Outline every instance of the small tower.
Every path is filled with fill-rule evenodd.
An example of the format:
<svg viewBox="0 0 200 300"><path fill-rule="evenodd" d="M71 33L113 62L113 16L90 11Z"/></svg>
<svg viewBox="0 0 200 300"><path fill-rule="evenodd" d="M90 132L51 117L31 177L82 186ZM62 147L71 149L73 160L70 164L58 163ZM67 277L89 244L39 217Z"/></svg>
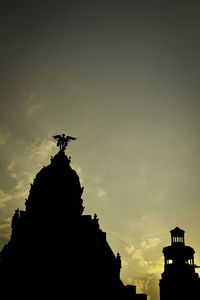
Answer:
<svg viewBox="0 0 200 300"><path fill-rule="evenodd" d="M200 280L198 274L194 271L197 267L194 263L194 249L189 246L185 245L184 235L185 231L177 227L170 231L171 235L171 246L163 247L164 261L164 271L162 274L162 278L160 281L160 300L179 300L190 299L194 300L199 299L200 295Z"/></svg>
<svg viewBox="0 0 200 300"><path fill-rule="evenodd" d="M176 243L183 243L183 244L185 243L184 238L184 232L185 234L184 230L183 230L178 227L176 227L176 228L170 231L171 235L171 241L172 245Z"/></svg>

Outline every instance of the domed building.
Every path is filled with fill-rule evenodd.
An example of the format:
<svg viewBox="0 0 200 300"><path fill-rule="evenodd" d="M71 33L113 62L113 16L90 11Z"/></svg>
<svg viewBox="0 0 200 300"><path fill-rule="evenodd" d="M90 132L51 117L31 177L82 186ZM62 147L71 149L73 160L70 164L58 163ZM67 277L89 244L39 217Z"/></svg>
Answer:
<svg viewBox="0 0 200 300"><path fill-rule="evenodd" d="M199 299L200 295L200 282L199 275L194 271L197 267L194 262L194 254L195 252L193 248L185 245L184 231L177 227L170 231L171 235L171 245L163 248L164 259L165 261L164 268L164 272L162 273L162 277L160 281L160 300L186 300L190 299L195 300Z"/></svg>
<svg viewBox="0 0 200 300"><path fill-rule="evenodd" d="M70 159L66 156L64 147L60 147L60 151L51 159L51 163L38 172L30 189L29 196L25 203L25 211L17 209L12 219L12 233L9 241L2 250L0 256L0 278L1 290L8 298L17 296L22 299L36 298L47 299L75 299L81 296L87 299L147 299L146 295L137 295L135 286L124 286L120 278L121 260L119 253L115 256L106 239L106 233L100 229L97 216L83 215L84 210L82 197L83 191L77 173L70 167Z"/></svg>

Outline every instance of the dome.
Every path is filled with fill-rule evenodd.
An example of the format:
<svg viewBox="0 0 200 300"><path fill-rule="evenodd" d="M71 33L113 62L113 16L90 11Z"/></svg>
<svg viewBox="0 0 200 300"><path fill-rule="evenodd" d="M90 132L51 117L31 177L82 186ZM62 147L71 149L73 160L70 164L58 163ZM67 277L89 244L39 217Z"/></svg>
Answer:
<svg viewBox="0 0 200 300"><path fill-rule="evenodd" d="M31 187L28 199L26 202L26 209L27 213L39 215L50 215L60 214L66 216L77 216L82 214L83 210L81 195L82 195L83 189L80 184L79 178L76 172L71 168L70 163L70 159L65 155L64 151L59 151L55 156L51 158L51 163L47 166L42 168L37 174Z"/></svg>

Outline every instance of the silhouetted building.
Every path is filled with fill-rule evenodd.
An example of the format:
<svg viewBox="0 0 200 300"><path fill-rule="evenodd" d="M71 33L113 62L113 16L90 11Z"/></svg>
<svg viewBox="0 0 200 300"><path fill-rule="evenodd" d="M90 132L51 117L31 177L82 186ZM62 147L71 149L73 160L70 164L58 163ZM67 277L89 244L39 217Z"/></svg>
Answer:
<svg viewBox="0 0 200 300"><path fill-rule="evenodd" d="M136 286L130 285L126 285L124 288L124 293L125 297L122 297L122 299L131 300L131 299L142 300L147 300L147 295L145 294L136 294Z"/></svg>
<svg viewBox="0 0 200 300"><path fill-rule="evenodd" d="M70 167L70 160L61 149L51 160L50 165L43 167L34 180L31 186L29 196L25 203L26 211L16 210L12 219L12 231L10 239L1 252L0 259L0 285L1 293L6 293L7 299L12 297L40 299L76 299L80 296L85 299L147 299L146 295L137 295L135 289L129 298L128 290L120 280L121 259L119 254L115 255L106 240L106 233L100 229L97 215L82 215L84 209L82 197L83 189L80 184L78 174Z"/></svg>
<svg viewBox="0 0 200 300"><path fill-rule="evenodd" d="M198 274L194 271L197 267L194 263L194 249L190 247L185 245L184 236L184 231L177 227L171 231L171 246L163 248L163 252L165 261L164 266L164 273L162 273L162 278L160 281L160 300L181 300L185 299L190 300L195 300L200 299L200 280Z"/></svg>

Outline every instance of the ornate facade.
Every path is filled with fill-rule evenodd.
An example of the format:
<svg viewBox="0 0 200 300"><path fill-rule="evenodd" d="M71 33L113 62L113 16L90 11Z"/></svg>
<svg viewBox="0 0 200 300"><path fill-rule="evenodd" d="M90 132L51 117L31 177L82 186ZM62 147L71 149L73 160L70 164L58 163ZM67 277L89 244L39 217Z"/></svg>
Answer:
<svg viewBox="0 0 200 300"><path fill-rule="evenodd" d="M120 278L121 261L119 253L115 256L106 239L106 233L100 229L97 216L83 215L84 210L82 196L83 191L77 173L70 167L70 160L61 149L51 160L50 165L42 168L35 178L30 190L29 196L25 203L25 211L17 209L12 219L12 231L10 239L1 252L0 257L0 282L2 292L6 294L7 298L17 296L22 299L32 297L44 299L75 299L81 297L88 299L139 299L143 300L147 299L146 294L137 295L134 286L124 286Z"/></svg>

